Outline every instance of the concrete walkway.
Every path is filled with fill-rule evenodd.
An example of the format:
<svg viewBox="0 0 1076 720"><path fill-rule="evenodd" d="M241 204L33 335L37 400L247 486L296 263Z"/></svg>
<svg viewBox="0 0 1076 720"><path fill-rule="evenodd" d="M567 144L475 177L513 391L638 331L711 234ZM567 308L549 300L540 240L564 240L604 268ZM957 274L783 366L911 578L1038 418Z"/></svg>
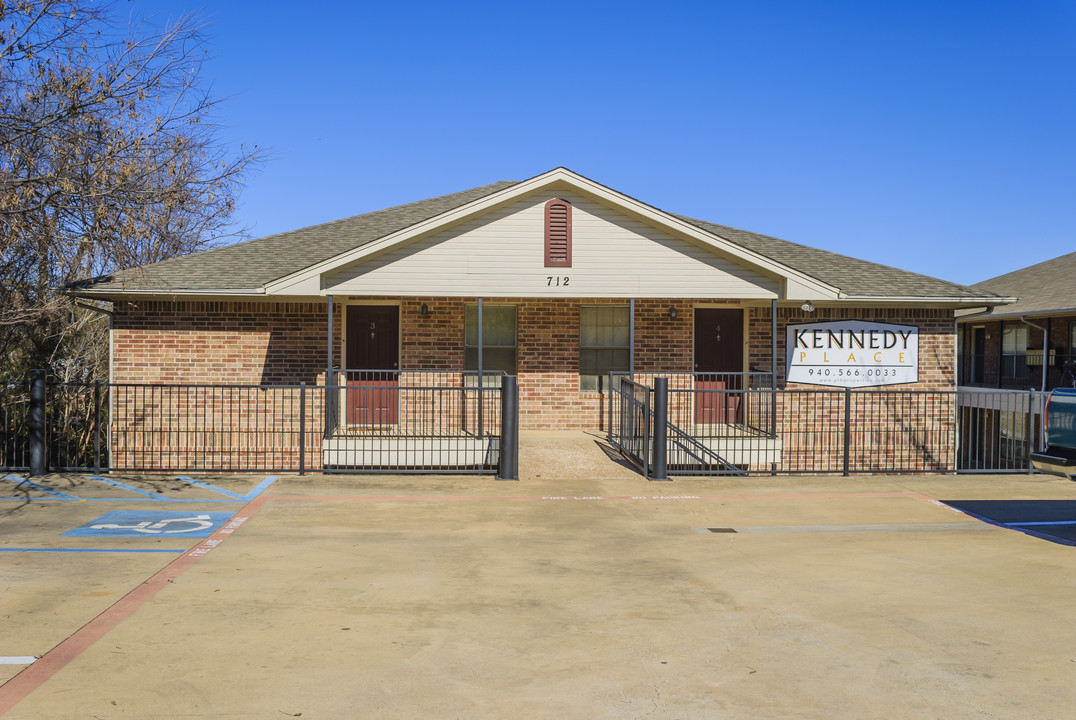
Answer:
<svg viewBox="0 0 1076 720"><path fill-rule="evenodd" d="M0 711L6 718L587 718L1070 718L1076 687L1076 549L980 522L938 502L1013 499L1072 502L1076 485L1058 477L1018 476L690 479L654 484L605 459L600 476L554 443L526 443L520 466L532 468L518 484L477 477L282 477L251 500L227 500L251 492L264 477L199 478L206 486L138 477L124 483L188 503L154 500L77 476L54 476L41 483L82 500L65 500L34 489L21 499L1 501L0 580L0 656L45 656L33 663L1 665ZM109 511L180 510L188 513L231 511L237 515L207 538L63 536ZM602 458L601 439L576 437L585 457Z"/></svg>

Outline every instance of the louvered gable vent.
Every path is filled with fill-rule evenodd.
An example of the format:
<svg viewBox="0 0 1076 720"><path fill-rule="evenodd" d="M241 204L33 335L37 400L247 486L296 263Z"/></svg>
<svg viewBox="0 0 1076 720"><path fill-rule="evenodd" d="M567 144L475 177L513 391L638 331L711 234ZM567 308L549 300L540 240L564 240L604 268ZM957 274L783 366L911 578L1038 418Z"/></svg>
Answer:
<svg viewBox="0 0 1076 720"><path fill-rule="evenodd" d="M571 267L572 231L572 207L570 203L561 199L554 199L547 202L545 206L545 267Z"/></svg>

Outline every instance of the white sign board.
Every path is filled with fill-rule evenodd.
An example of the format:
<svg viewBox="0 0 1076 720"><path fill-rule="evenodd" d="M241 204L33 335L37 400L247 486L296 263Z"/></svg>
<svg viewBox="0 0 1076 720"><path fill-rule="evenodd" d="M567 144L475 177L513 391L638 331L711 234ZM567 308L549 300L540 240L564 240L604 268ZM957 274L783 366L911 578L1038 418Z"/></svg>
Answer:
<svg viewBox="0 0 1076 720"><path fill-rule="evenodd" d="M786 375L788 382L841 387L865 387L918 382L918 327L853 320L792 325L787 326L787 354Z"/></svg>

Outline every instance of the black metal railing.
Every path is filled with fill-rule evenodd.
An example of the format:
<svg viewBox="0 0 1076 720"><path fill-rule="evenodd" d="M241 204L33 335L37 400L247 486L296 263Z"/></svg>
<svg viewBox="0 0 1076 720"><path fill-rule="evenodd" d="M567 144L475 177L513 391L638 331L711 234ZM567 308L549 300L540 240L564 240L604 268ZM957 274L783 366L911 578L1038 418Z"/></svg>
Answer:
<svg viewBox="0 0 1076 720"><path fill-rule="evenodd" d="M28 470L33 474L57 471L170 472L457 472L496 473L504 479L516 479L518 471L501 467L502 452L518 452L518 393L513 379L498 378L497 386L470 385L464 372L460 381L426 385L430 374L393 374L394 385L388 388L380 378L355 377L344 386L274 385L45 383L43 373L37 373L28 391L12 388L0 395L0 444L5 470ZM511 434L503 437L506 424Z"/></svg>
<svg viewBox="0 0 1076 720"><path fill-rule="evenodd" d="M56 470L90 469L99 473L103 467L109 467L108 424L108 413L111 389L108 384L96 382L91 384L81 383L53 383L48 386L46 417L46 444L48 465Z"/></svg>
<svg viewBox="0 0 1076 720"><path fill-rule="evenodd" d="M428 438L436 437L497 434L500 428L499 403L504 372L483 372L480 382L476 371L406 370L362 370L346 369L334 371L335 382L330 384L331 402L327 404L326 437L383 435L387 433L404 436Z"/></svg>
<svg viewBox="0 0 1076 720"><path fill-rule="evenodd" d="M1045 388L1049 390L1059 387L1076 387L1076 354L1066 354L1053 349L1048 352L1045 367L1042 361L1042 349L1030 349L1024 353L988 354L961 354L958 367L958 384L963 387L991 387L1023 390L1029 387L1041 389L1043 385L1043 373L1045 373Z"/></svg>
<svg viewBox="0 0 1076 720"><path fill-rule="evenodd" d="M729 411L725 423L697 422L699 405L712 409L705 396L718 391L703 388L656 391L640 383L624 380L621 391L613 390L620 412L612 418L610 440L649 477L659 448L641 446L649 436L651 444L663 442L652 418L646 436L638 430L640 420L628 411L645 406L649 417L664 418L665 470L671 475L789 474L868 474L965 472L1029 472L1029 452L1041 442L1041 398L1038 393L1017 393L1001 390L970 392L865 389L742 391L744 405L775 407L762 424L773 431L764 432ZM692 408L686 416L676 408ZM693 399L677 398L676 392Z"/></svg>
<svg viewBox="0 0 1076 720"><path fill-rule="evenodd" d="M501 372L478 372L429 370L395 371L346 369L335 372L338 379L325 436L325 470L331 472L495 472L501 456L503 382L506 375Z"/></svg>
<svg viewBox="0 0 1076 720"><path fill-rule="evenodd" d="M610 397L616 417L616 423L610 423L610 440L623 454L645 477L649 477L652 450L653 414L651 407L651 390L648 386L624 378L615 383L610 383L611 392Z"/></svg>
<svg viewBox="0 0 1076 720"><path fill-rule="evenodd" d="M40 372L28 386L9 386L0 391L0 468L10 471L226 472L471 472L515 476L503 459L518 450L518 392L513 378L499 375L496 385L479 382L468 373L422 372L391 373L391 386L382 378L351 377L341 386L276 385L47 384ZM690 374L653 377L654 386L620 376L610 383L609 439L647 477L682 474L746 474L997 472L1032 472L1028 454L1041 446L1042 393L1025 390L910 391L895 389L785 390L707 387ZM329 404L338 403L334 418Z"/></svg>
<svg viewBox="0 0 1076 720"><path fill-rule="evenodd" d="M29 446L28 442L29 398L27 383L11 383L0 388L0 471L20 471L29 469Z"/></svg>

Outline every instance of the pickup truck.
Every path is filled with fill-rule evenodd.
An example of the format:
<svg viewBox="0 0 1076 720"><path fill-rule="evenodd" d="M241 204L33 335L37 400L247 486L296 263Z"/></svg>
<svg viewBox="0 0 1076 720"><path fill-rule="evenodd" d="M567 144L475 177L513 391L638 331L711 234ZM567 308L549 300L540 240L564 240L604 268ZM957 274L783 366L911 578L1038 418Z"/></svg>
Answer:
<svg viewBox="0 0 1076 720"><path fill-rule="evenodd" d="M1033 466L1038 470L1070 477L1076 474L1076 388L1059 388L1052 391L1047 401L1045 410L1046 446L1043 451L1030 453Z"/></svg>

